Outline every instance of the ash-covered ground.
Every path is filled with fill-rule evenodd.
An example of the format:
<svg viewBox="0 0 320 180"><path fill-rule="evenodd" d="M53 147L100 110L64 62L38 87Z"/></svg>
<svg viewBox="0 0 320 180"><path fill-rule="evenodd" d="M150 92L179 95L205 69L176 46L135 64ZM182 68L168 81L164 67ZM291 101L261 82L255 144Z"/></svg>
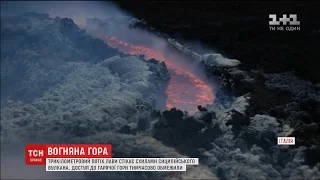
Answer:
<svg viewBox="0 0 320 180"><path fill-rule="evenodd" d="M210 51L203 53L179 43L173 39L164 39L165 35L158 36L167 42L170 48L200 63L208 78L215 76L215 102L210 105L198 107L199 111L193 115L175 108L165 111L158 110L166 107L166 93L171 77L167 65L155 59L147 59L142 56L130 56L108 46L103 40L94 38L69 18L49 17L53 14L24 13L9 17L1 14L1 178L8 179L47 179L165 179L319 179L320 175L319 123L320 115L320 85L301 79L291 72L267 73L260 69L247 69L239 60L225 58L221 54ZM113 147L113 157L199 157L201 165L188 168L186 172L173 173L141 172L46 173L44 168L31 168L23 165L24 143L111 143ZM296 146L277 146L277 136L296 136ZM141 22L131 18L137 24L123 23L133 28L141 27ZM15 171L19 166L19 172Z"/></svg>

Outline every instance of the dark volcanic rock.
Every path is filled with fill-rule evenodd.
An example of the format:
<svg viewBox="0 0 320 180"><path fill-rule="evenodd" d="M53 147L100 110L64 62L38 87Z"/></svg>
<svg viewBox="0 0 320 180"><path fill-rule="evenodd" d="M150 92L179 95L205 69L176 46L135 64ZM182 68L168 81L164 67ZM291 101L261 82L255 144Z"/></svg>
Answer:
<svg viewBox="0 0 320 180"><path fill-rule="evenodd" d="M319 128L317 124L316 123L312 123L310 124L306 124L298 128L292 132L291 137L296 137L296 144L301 144L309 146L314 145L320 145L317 141L316 143L316 139L315 139L318 128Z"/></svg>
<svg viewBox="0 0 320 180"><path fill-rule="evenodd" d="M232 129L234 134L237 135L238 135L241 130L243 126L249 125L250 120L249 119L248 117L241 113L233 109L231 111L231 117L226 124L227 126L232 125Z"/></svg>
<svg viewBox="0 0 320 180"><path fill-rule="evenodd" d="M277 140L276 136L280 131L279 123L277 122L276 118L270 116L262 115L256 115L250 119L250 125L244 130L240 136L248 141L249 143L256 144L261 147L265 149L269 147L273 146L276 144Z"/></svg>
<svg viewBox="0 0 320 180"><path fill-rule="evenodd" d="M203 147L212 141L216 136L222 132L215 126L210 126L214 115L212 113L206 112L202 115L196 119L193 117L189 117L185 115L182 111L174 109L170 109L172 110L163 112L163 117L155 124L153 136L158 140L163 142L168 145L176 147L179 151L183 152L191 156L199 156L197 149Z"/></svg>
<svg viewBox="0 0 320 180"><path fill-rule="evenodd" d="M306 150L305 153L307 163L311 165L311 166L315 166L316 164L320 162L320 146L318 145L319 146L314 146L309 149Z"/></svg>
<svg viewBox="0 0 320 180"><path fill-rule="evenodd" d="M204 111L202 112L209 111L204 107L203 107L200 105L197 107L199 111Z"/></svg>
<svg viewBox="0 0 320 180"><path fill-rule="evenodd" d="M319 31L320 27L318 20L320 16L318 9L319 2L301 2L289 3L285 1L279 2L246 2L224 1L219 2L215 1L187 2L158 2L154 1L150 2L134 2L124 1L119 3L120 7L131 12L140 19L144 19L149 25L162 32L185 39L201 41L202 42L216 48L218 52L222 52L229 57L240 60L247 68L261 68L268 72L280 72L294 70L302 77L315 81L320 81L320 76L318 72L320 54L316 51L320 41L320 35ZM301 31L295 32L278 32L270 31L268 23L269 21L268 15L271 13L281 15L287 13L296 13L301 24Z"/></svg>
<svg viewBox="0 0 320 180"><path fill-rule="evenodd" d="M283 166L289 167L297 163L289 157L296 156L297 159L303 159L304 154L303 150L308 150L308 157L312 156L311 154L316 152L311 150L312 145L317 145L319 141L319 136L314 132L319 132L318 128L312 130L312 134L309 136L303 133L306 125L316 121L319 114L317 112L319 95L313 83L298 78L295 74L290 72L282 73L269 73L259 70L252 70L248 71L244 64L237 60L225 58L220 54L215 53L207 54L201 54L196 51L188 50L176 41L171 39L170 41L176 48L190 56L202 61L209 75L215 75L221 84L215 104L206 107L206 112L202 107L198 107L199 111L194 117L189 119L193 121L205 122L205 126L199 131L208 136L201 136L195 131L188 130L189 134L185 136L189 141L180 137L186 133L182 130L187 121L180 120L185 118L180 118L176 123L174 127L170 125L165 128L155 128L156 138L165 143L178 149L182 152L192 156L199 156L208 166L213 168L215 173L221 178L229 179L232 178L247 177L245 179L252 175L249 179L256 178L259 170L265 169L268 174L259 173L259 177L279 178L298 177L312 177L317 176L317 170L318 165L312 161L305 161L301 160L301 164L297 165L298 169L291 171ZM253 171L243 169L244 173L240 173L234 176L230 175L228 171L233 172L239 172L240 167L235 167L245 160L250 161L252 153L262 158L258 170ZM297 146L290 146L289 151L282 151L282 147L277 145L277 136L295 136L297 140ZM315 173L300 175L307 172L305 163L310 163ZM229 169L230 165L222 166L223 162L229 162L230 158L235 161L230 167L237 169L233 171ZM269 159L278 156L279 164ZM166 119L163 124L169 124L170 119ZM254 148L253 152L248 152L249 148ZM222 158L223 150L226 157ZM214 117L208 113L214 112ZM215 131L220 133L211 133Z"/></svg>

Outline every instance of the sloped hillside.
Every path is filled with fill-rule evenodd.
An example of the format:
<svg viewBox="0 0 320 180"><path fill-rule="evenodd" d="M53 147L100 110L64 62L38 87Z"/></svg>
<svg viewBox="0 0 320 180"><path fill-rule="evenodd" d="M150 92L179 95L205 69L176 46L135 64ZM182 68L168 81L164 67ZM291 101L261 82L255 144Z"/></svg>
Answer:
<svg viewBox="0 0 320 180"><path fill-rule="evenodd" d="M115 156L132 157L142 156L147 157L151 155L161 157L185 157L173 149L165 146L160 142L149 136L140 136L143 134L148 135L159 113L152 108L164 106L166 97L165 93L170 77L166 65L153 59L147 61L137 56L125 56L108 47L101 41L93 39L77 28L70 19L51 19L47 15L33 14L26 14L22 16L5 18L5 23L3 36L7 36L3 42L1 62L2 81L3 101L4 105L1 109L1 152L7 156L2 156L1 164L4 165L2 160L14 155L12 145L17 152L17 147L26 143L38 142L55 143L110 143L114 145L113 152ZM86 173L84 178L151 178L158 177L164 179L178 178L185 179L200 177L211 179L217 178L206 166L191 167L186 173L144 173L140 172L130 173ZM8 167L3 171L4 177L26 177L23 171L11 175ZM12 47L18 47L16 51L11 50L4 41L12 42ZM21 23L10 23L14 20Z"/></svg>
<svg viewBox="0 0 320 180"><path fill-rule="evenodd" d="M65 80L59 83L56 87L46 91L42 97L35 99L32 103L28 103L9 101L7 106L1 109L1 113L2 143L6 144L15 139L28 139L32 138L41 139L52 139L56 133L70 138L92 135L100 131L119 131L122 126L129 126L135 129L142 115L146 116L145 113L152 113L151 109L158 95L166 96L164 94L169 76L165 65L156 61L145 61L133 56L125 57L115 56L96 64L92 64L81 62L69 62L59 68L60 73L65 73L64 78Z"/></svg>
<svg viewBox="0 0 320 180"><path fill-rule="evenodd" d="M43 94L43 92L56 85L64 80L63 72L59 68L67 62L81 62L94 63L115 55L119 54L116 50L112 49L99 40L92 38L82 30L78 28L76 24L70 19L51 18L46 14L26 13L19 16L1 17L1 104L3 105L5 100L9 98L14 100L29 101Z"/></svg>

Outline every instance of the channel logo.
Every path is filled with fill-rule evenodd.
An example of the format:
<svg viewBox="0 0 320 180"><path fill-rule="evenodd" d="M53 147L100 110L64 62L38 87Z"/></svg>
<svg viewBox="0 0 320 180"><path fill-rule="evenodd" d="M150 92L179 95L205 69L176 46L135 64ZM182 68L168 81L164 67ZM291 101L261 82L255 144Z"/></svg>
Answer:
<svg viewBox="0 0 320 180"><path fill-rule="evenodd" d="M269 23L269 27L270 31L300 31L300 22L298 19L297 14L289 14L289 17L287 14L283 14L281 18L278 18L276 14L269 14L269 19L270 19Z"/></svg>

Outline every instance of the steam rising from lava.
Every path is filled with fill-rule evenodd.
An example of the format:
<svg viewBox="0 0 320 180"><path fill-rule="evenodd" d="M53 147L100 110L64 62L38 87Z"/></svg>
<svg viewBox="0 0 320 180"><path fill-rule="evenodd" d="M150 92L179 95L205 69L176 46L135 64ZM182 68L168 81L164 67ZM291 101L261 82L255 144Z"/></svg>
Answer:
<svg viewBox="0 0 320 180"><path fill-rule="evenodd" d="M148 47L141 45L135 45L119 40L115 37L106 37L106 41L110 47L116 48L125 53L133 55L144 55L148 59L154 58L161 61L165 62L169 70L171 75L171 79L168 88L166 92L168 96L166 104L167 108L171 108L175 107L193 113L197 110L196 109L197 105L204 105L213 103L214 99L212 89L209 84L204 81L193 72L187 68L183 68L183 66L179 66L179 62L174 59L167 58L164 53Z"/></svg>
<svg viewBox="0 0 320 180"><path fill-rule="evenodd" d="M166 103L167 108L173 108L173 107L193 113L197 110L197 105L201 105L212 104L214 101L214 97L211 84L207 80L203 70L199 69L198 62L191 61L189 57L184 56L173 48L169 46L166 40L146 31L130 28L130 20L132 20L132 16L121 10L114 4L110 2L69 1L59 2L48 1L44 2L35 2L30 1L26 2L12 3L6 8L2 8L7 12L0 12L9 14L22 13L28 11L43 13L47 13L52 17L58 16L63 18L65 17L70 18L81 27L86 29L88 33L105 41L110 46L118 49L124 53L135 55L143 55L148 59L154 58L158 60L166 63L171 75L169 86L166 92L168 96ZM87 18L97 18L93 24L88 23Z"/></svg>

